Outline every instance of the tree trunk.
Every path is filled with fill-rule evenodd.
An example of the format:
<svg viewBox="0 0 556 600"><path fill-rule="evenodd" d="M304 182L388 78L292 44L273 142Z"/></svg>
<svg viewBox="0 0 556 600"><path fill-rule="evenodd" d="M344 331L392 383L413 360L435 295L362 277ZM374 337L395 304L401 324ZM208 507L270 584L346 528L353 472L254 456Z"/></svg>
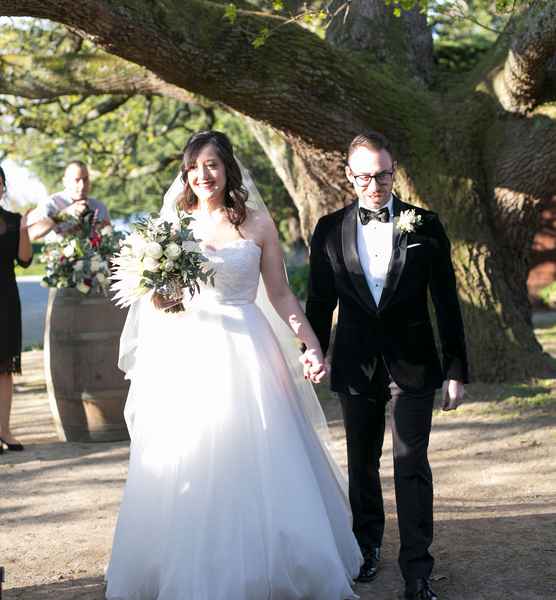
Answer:
<svg viewBox="0 0 556 600"><path fill-rule="evenodd" d="M473 377L490 381L545 375L552 366L534 337L526 289L528 258L539 202L556 188L554 161L556 154L554 90L528 81L527 94L522 86L515 95L528 101L511 103L511 113L503 100L511 96L512 78L507 76L501 86L499 74L508 68L509 42L501 39L480 69L446 96L440 96L427 88L431 70L431 40L422 16L412 13L395 22L383 0L362 0L352 3L353 19L333 24L327 42L294 25L285 25L282 19L241 11L235 25L224 20L224 5L191 0L187 12L172 3L156 4L149 1L84 0L77 6L70 0L0 0L0 14L37 16L57 20L86 35L108 51L147 68L166 84L223 104L252 118L252 127L299 209L304 234L308 237L318 218L354 199L344 174L345 149L354 135L370 127L384 132L393 142L398 163L396 190L403 199L437 211L449 233L464 315ZM521 83L530 63L533 77L538 77L542 41L535 40L535 60L519 62ZM260 27L281 25L260 49L250 45ZM527 36L512 45L512 51L527 54ZM555 28L545 24L542 30L549 38Z"/></svg>

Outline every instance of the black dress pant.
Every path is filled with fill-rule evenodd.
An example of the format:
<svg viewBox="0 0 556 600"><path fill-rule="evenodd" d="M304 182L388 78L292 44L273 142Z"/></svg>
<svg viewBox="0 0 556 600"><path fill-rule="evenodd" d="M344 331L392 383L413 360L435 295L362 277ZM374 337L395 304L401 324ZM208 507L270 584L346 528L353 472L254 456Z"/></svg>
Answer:
<svg viewBox="0 0 556 600"><path fill-rule="evenodd" d="M432 570L434 561L429 551L433 536L433 490L432 475L427 454L431 427L434 391L421 394L408 393L402 390L391 379L381 361L373 376L371 396L340 394L347 440L350 503L353 514L353 529L363 553L371 548L381 546L385 521L382 492L379 472L385 428L385 405L391 400L391 423L393 440L394 476L400 542L399 563L404 578L408 581L421 577L428 578Z"/></svg>

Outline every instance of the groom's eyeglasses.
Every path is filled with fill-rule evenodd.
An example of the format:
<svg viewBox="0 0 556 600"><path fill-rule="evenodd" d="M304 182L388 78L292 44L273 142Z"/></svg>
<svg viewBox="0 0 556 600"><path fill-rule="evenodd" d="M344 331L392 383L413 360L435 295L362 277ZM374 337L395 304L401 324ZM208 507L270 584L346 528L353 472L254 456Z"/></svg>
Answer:
<svg viewBox="0 0 556 600"><path fill-rule="evenodd" d="M371 182L374 177L376 184L380 186L388 184L392 179L393 171L383 171L374 175L370 174L353 174L354 179L357 185L361 187L367 187Z"/></svg>

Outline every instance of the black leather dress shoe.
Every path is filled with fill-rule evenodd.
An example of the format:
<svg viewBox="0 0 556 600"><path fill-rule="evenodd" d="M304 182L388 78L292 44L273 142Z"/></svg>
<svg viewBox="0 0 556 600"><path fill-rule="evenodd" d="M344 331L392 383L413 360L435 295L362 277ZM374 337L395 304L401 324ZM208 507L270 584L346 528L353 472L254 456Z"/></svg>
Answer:
<svg viewBox="0 0 556 600"><path fill-rule="evenodd" d="M428 579L420 578L410 582L406 582L405 594L404 595L405 600L438 600L438 597L432 589Z"/></svg>
<svg viewBox="0 0 556 600"><path fill-rule="evenodd" d="M377 574L380 560L380 546L369 550L363 551L364 562L360 570L359 576L356 579L357 582L364 583L370 582L374 580Z"/></svg>

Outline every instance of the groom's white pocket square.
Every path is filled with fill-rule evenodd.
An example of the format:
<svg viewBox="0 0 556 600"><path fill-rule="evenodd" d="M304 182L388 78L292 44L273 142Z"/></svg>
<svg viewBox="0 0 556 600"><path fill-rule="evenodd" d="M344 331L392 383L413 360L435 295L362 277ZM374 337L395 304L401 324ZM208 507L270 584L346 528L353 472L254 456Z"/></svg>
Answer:
<svg viewBox="0 0 556 600"><path fill-rule="evenodd" d="M413 243L415 244L411 244L407 246L407 250L408 249L415 247L423 245L420 243Z"/></svg>

